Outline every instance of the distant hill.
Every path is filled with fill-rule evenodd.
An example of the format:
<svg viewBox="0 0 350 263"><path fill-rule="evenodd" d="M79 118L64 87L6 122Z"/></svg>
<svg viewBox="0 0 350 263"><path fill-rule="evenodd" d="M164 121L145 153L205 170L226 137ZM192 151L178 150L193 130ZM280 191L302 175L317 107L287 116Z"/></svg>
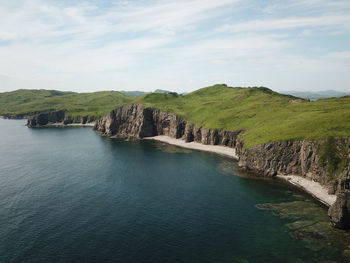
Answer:
<svg viewBox="0 0 350 263"><path fill-rule="evenodd" d="M0 93L0 116L16 117L20 118L34 115L40 113L61 110L65 110L68 116L90 116L96 118L124 104L129 103L142 96L149 94L151 92L135 91L108 91L88 93L82 93L66 92L54 90L31 90L21 89L16 91ZM154 91L154 93L163 94L167 94L172 92L165 90L158 89Z"/></svg>
<svg viewBox="0 0 350 263"><path fill-rule="evenodd" d="M21 117L26 116L30 116L37 113L47 112L61 110L65 110L69 116L84 116L99 117L121 105L133 101L134 97L130 96L114 91L108 91L89 93L80 93L64 92L44 90L15 90L17 91L0 93L0 115L5 116L16 116Z"/></svg>
<svg viewBox="0 0 350 263"><path fill-rule="evenodd" d="M168 93L172 93L172 91L165 90L161 89L157 89L152 93L164 93L162 94L166 93L164 94Z"/></svg>
<svg viewBox="0 0 350 263"><path fill-rule="evenodd" d="M119 91L122 93L126 95L133 96L143 96L147 94L154 93L159 93L163 94L172 93L172 91L165 90L159 89L154 90L156 91L151 92L135 91L123 91L125 90Z"/></svg>
<svg viewBox="0 0 350 263"><path fill-rule="evenodd" d="M324 99L312 102L290 95L281 94L264 87L252 87L248 88L236 87L229 87L225 85L220 84L197 90L185 95L179 95L173 92L151 93L141 96L131 96L115 91L109 91L89 93L63 93L55 91L34 90L20 90L12 92L0 93L0 115L13 116L27 116L37 113L64 110L71 116L89 116L97 118L124 104L131 103L140 103L150 107L174 113L184 118L198 127L203 127L211 129L244 130L245 132L241 135L247 146L276 141L311 139L322 139L332 136L350 136L350 96L339 98Z"/></svg>
<svg viewBox="0 0 350 263"><path fill-rule="evenodd" d="M127 91L121 90L123 91L119 91L120 93L130 96L143 96L151 92L136 91Z"/></svg>
<svg viewBox="0 0 350 263"><path fill-rule="evenodd" d="M285 91L281 93L286 94L287 94L302 98L311 100L313 101L321 99L332 98L337 98L342 97L348 95L350 95L350 91L349 93L341 92L333 90L325 90L323 91L314 91L310 92L304 91Z"/></svg>
<svg viewBox="0 0 350 263"><path fill-rule="evenodd" d="M9 107L15 105L26 103L27 103L40 100L57 96L61 96L69 94L74 94L74 92L66 92L54 90L43 90L45 89L37 90L31 90L21 89L16 91L0 93L0 107L6 105Z"/></svg>

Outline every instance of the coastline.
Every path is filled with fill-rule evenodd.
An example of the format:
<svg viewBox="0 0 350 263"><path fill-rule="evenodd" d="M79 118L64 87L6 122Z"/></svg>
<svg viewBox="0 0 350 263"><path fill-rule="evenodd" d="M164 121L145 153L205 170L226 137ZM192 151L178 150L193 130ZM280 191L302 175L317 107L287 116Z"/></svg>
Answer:
<svg viewBox="0 0 350 263"><path fill-rule="evenodd" d="M319 183L310 180L297 175L277 175L276 177L289 183L295 186L309 194L314 198L322 203L327 206L331 206L336 200L336 195L332 195L328 193L327 189ZM198 150L202 151L215 153L221 155L227 156L237 160L240 158L235 154L235 149L227 147L214 145L205 145L201 143L195 142L186 142L181 139L177 139L162 135L162 136L147 137L143 139L154 140L166 143L180 147L189 149Z"/></svg>
<svg viewBox="0 0 350 263"><path fill-rule="evenodd" d="M328 206L328 207L332 205L336 200L336 195L332 195L328 193L327 189L319 183L302 177L297 175L277 175L276 177L283 180L288 182L302 189L309 194L322 203Z"/></svg>
<svg viewBox="0 0 350 263"><path fill-rule="evenodd" d="M95 122L91 123L84 123L86 124L78 123L67 124L61 123L53 123L47 124L43 126L40 127L93 127L95 124Z"/></svg>
<svg viewBox="0 0 350 263"><path fill-rule="evenodd" d="M206 145L201 143L195 142L187 142L183 141L185 140L172 138L168 136L160 135L162 136L159 136L147 137L143 139L152 140L154 140L166 143L184 148L202 151L215 153L217 154L226 156L238 160L238 156L237 156L234 148L227 147L223 146L213 145Z"/></svg>

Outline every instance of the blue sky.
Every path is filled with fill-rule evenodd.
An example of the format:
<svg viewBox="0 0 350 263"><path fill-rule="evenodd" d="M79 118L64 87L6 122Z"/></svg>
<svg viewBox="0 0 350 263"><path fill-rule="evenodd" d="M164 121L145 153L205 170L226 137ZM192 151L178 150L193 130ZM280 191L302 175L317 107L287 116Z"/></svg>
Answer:
<svg viewBox="0 0 350 263"><path fill-rule="evenodd" d="M350 92L350 0L286 0L282 1L238 0L202 0L116 1L94 0L87 1L19 0L0 0L0 92L24 88L37 88L67 90L83 92L106 90L138 90L151 91L158 88L182 92L186 92L217 83L225 83L231 86L266 86L278 91L289 90L318 90L333 89Z"/></svg>

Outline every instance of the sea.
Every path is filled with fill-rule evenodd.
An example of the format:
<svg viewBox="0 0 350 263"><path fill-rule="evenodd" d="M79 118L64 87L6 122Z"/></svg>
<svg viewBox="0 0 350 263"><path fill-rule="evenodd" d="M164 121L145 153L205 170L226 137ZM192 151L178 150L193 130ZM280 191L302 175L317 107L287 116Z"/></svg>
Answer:
<svg viewBox="0 0 350 263"><path fill-rule="evenodd" d="M327 208L293 186L280 180L247 173L239 168L235 160L206 152L194 151L150 140L127 140L104 137L87 127L61 127L27 128L24 120L0 120L0 263L51 262L192 263L223 263L324 262L350 262L350 232L331 228L327 214Z"/></svg>

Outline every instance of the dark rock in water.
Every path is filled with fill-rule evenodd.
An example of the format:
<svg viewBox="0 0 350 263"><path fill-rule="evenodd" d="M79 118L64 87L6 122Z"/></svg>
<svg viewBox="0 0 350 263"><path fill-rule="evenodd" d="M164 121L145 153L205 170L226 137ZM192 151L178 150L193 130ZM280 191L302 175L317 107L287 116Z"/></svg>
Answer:
<svg viewBox="0 0 350 263"><path fill-rule="evenodd" d="M350 229L350 173L347 167L342 173L339 178L337 188L336 186L337 192L337 197L336 201L329 209L328 214L330 217L332 224L336 227L342 229Z"/></svg>
<svg viewBox="0 0 350 263"><path fill-rule="evenodd" d="M296 201L274 204L269 203L256 205L256 208L264 210L270 210L274 215L279 217L286 222L286 226L289 230L288 232L290 236L301 241L304 246L309 249L316 252L333 253L336 249L339 254L343 254L345 260L339 262L349 262L350 256L346 254L350 244L350 233L347 231L336 229L330 226L327 216L323 208L312 202L305 202L305 200Z"/></svg>
<svg viewBox="0 0 350 263"><path fill-rule="evenodd" d="M338 194L338 195L335 203L329 208L328 215L330 216L332 224L336 227L338 228L345 229L349 229L350 227L350 191L345 191Z"/></svg>

